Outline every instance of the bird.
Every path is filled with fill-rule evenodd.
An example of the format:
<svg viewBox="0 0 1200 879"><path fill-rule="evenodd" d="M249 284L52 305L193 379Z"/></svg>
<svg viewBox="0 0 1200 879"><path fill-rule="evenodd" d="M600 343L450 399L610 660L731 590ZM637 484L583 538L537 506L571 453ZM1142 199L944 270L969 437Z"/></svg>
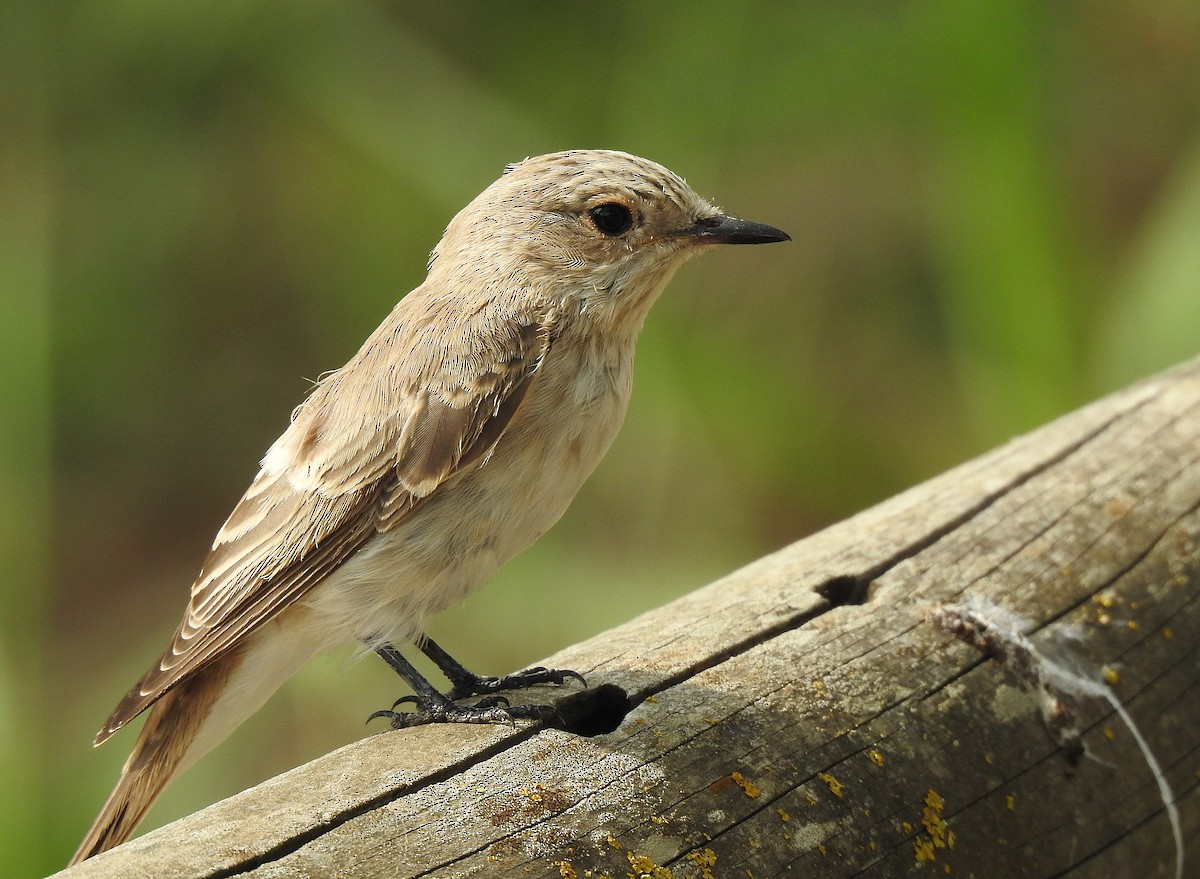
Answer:
<svg viewBox="0 0 1200 879"><path fill-rule="evenodd" d="M346 365L318 381L265 455L250 486L218 532L193 585L183 619L162 656L120 702L93 740L98 746L148 708L149 712L114 788L72 859L74 864L127 840L165 786L253 714L283 682L318 654L355 643L376 652L410 684L414 711L377 711L397 728L432 722L496 722L547 718L548 706L509 706L499 691L583 678L571 670L535 668L503 677L475 676L424 634L426 619L460 601L555 524L604 455L621 427L632 389L635 342L652 305L680 264L717 245L790 241L779 228L731 217L694 192L681 177L653 161L613 150L567 150L515 162L452 219L430 255L426 280L402 298ZM443 694L414 670L395 645L413 643L434 660L453 686ZM474 694L485 697L473 705L457 704Z"/></svg>

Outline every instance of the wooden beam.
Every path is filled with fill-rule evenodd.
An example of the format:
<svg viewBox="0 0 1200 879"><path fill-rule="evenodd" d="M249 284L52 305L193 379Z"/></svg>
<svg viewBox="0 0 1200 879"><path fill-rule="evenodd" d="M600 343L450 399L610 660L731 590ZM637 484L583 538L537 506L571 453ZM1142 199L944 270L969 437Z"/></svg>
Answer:
<svg viewBox="0 0 1200 879"><path fill-rule="evenodd" d="M528 699L561 698L564 729L436 726L373 735L57 875L65 877L466 877L700 877L973 875L978 876L1174 876L1200 872L1200 493L1200 363L1199 359L1102 400L658 609L548 659L545 664L578 669L593 685L585 692L538 689ZM1182 867L1176 838L1190 849Z"/></svg>

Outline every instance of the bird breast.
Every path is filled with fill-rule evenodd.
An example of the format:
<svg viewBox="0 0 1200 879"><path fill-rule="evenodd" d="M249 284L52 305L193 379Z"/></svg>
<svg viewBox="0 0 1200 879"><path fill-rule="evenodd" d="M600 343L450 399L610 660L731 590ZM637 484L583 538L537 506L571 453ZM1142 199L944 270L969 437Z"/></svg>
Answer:
<svg viewBox="0 0 1200 879"><path fill-rule="evenodd" d="M335 643L358 639L411 640L423 631L425 618L460 602L507 561L531 545L558 520L606 452L621 426L631 391L633 346L612 343L600 352L567 342L551 347L516 414L489 457L469 471L453 477L427 497L399 525L380 534L307 596L304 603L318 615Z"/></svg>

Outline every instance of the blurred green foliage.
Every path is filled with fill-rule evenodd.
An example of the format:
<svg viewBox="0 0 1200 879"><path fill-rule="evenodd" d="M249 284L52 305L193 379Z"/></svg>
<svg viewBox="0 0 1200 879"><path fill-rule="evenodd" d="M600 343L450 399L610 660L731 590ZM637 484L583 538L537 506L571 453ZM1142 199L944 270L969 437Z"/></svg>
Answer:
<svg viewBox="0 0 1200 879"><path fill-rule="evenodd" d="M426 256L451 215L513 160L563 147L618 147L665 163L732 212L789 230L793 245L712 254L682 271L645 329L634 401L622 438L558 529L433 631L468 664L489 672L513 669L647 609L1133 379L1196 354L1200 314L1200 8L1188 0L1143 4L932 0L919 3L485 4L284 2L6 2L0 10L0 620L0 857L6 877L40 875L62 864L106 795L133 736L90 751L91 732L167 641L207 543L313 377L345 360L397 299L421 279ZM399 694L383 664L328 659L303 674L227 744L170 789L150 823L168 820L363 734L362 718Z"/></svg>

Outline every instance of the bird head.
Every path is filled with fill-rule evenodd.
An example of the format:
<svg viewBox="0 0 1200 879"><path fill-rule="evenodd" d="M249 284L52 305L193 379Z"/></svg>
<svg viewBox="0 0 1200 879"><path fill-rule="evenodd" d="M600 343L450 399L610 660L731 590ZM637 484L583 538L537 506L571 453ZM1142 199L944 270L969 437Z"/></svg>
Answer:
<svg viewBox="0 0 1200 879"><path fill-rule="evenodd" d="M498 292L517 286L585 313L638 328L650 306L676 269L688 258L717 244L755 244L789 240L789 235L775 228L730 217L693 191L682 178L657 163L622 152L602 150L574 150L539 156L514 164L452 220L431 259L431 272L496 286Z"/></svg>

